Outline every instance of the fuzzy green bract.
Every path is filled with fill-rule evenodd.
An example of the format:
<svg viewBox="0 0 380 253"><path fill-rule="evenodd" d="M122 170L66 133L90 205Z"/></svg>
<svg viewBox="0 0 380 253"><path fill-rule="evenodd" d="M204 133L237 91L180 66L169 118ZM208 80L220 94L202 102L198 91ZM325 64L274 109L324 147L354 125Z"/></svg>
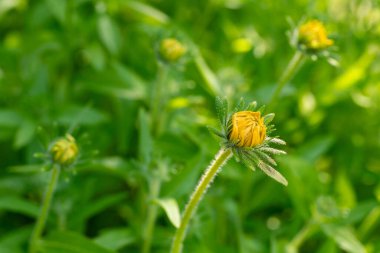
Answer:
<svg viewBox="0 0 380 253"><path fill-rule="evenodd" d="M231 148L235 158L238 162L242 162L246 166L254 171L258 168L262 170L267 175L274 179L278 182L286 186L288 183L284 176L283 176L274 168L277 164L273 157L275 155L281 155L287 153L278 147L283 146L287 143L277 136L270 136L276 130L273 124L270 124L276 114L272 113L264 115L264 122L267 128L266 138L263 143L253 147L238 147L234 142L229 139L229 135L232 125L231 119L233 114L240 111L258 111L263 114L265 107L264 105L257 109L257 105L256 101L247 104L242 98L230 113L227 98L216 97L216 111L221 126L220 130L210 127L209 128L212 133L222 139L222 143L221 144L227 148Z"/></svg>

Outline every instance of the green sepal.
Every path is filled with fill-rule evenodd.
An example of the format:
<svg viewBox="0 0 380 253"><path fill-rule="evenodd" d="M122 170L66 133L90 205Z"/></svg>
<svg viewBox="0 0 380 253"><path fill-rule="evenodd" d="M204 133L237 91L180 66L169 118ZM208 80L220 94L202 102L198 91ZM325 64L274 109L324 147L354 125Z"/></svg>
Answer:
<svg viewBox="0 0 380 253"><path fill-rule="evenodd" d="M234 112L237 112L246 110L245 102L243 98L240 98L239 102L238 103L235 107Z"/></svg>
<svg viewBox="0 0 380 253"><path fill-rule="evenodd" d="M258 102L254 101L252 102L247 106L246 110L251 111L255 111L255 110L257 106L257 103Z"/></svg>
<svg viewBox="0 0 380 253"><path fill-rule="evenodd" d="M222 126L225 126L227 121L228 115L228 102L226 98L222 98L218 96L217 95L215 102L216 106L216 110L218 118Z"/></svg>
<svg viewBox="0 0 380 253"><path fill-rule="evenodd" d="M232 148L232 151L236 161L239 162L241 161L241 155L239 151L239 149Z"/></svg>
<svg viewBox="0 0 380 253"><path fill-rule="evenodd" d="M264 106L263 104L257 111L261 113L262 114L263 114L266 108L265 104Z"/></svg>
<svg viewBox="0 0 380 253"><path fill-rule="evenodd" d="M264 124L266 125L268 124L274 119L275 115L274 113L270 113L268 114L263 117L264 119Z"/></svg>
<svg viewBox="0 0 380 253"><path fill-rule="evenodd" d="M274 148L267 146L266 147L262 147L261 146L260 151L271 154L275 155L279 155L286 154L286 152L282 150Z"/></svg>
<svg viewBox="0 0 380 253"><path fill-rule="evenodd" d="M257 149L256 152L257 156L266 163L270 164L274 166L277 166L277 164L275 160L269 155L264 152L263 152L259 149Z"/></svg>
<svg viewBox="0 0 380 253"><path fill-rule="evenodd" d="M286 179L276 170L271 166L263 162L259 162L258 165L258 166L265 174L274 179L278 182L286 186L288 185L288 183Z"/></svg>
<svg viewBox="0 0 380 253"><path fill-rule="evenodd" d="M283 140L277 137L272 137L274 138L268 138L268 143L271 143L279 145L286 145L286 142Z"/></svg>
<svg viewBox="0 0 380 253"><path fill-rule="evenodd" d="M244 155L241 160L244 165L253 171L257 170L256 169L256 164L246 157Z"/></svg>
<svg viewBox="0 0 380 253"><path fill-rule="evenodd" d="M209 126L207 126L207 128L210 132L218 137L225 139L225 135L220 131L213 127Z"/></svg>

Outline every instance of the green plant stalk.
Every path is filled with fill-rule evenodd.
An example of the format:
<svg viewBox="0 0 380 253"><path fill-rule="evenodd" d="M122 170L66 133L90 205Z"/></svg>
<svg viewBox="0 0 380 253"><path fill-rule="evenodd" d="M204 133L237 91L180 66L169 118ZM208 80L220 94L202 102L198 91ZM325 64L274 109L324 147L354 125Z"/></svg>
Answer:
<svg viewBox="0 0 380 253"><path fill-rule="evenodd" d="M159 197L159 194L161 186L161 178L159 177L154 177L152 181L151 186L150 194L151 204L149 205L146 224L145 226L143 247L142 249L142 253L149 253L151 248L152 238L157 217L158 209L158 208L157 204L153 203L153 200Z"/></svg>
<svg viewBox="0 0 380 253"><path fill-rule="evenodd" d="M213 71L210 68L207 64L205 60L202 56L198 50L197 50L195 54L194 55L194 61L197 68L201 75L204 80L205 88L212 96L216 96L221 94L221 88L217 78Z"/></svg>
<svg viewBox="0 0 380 253"><path fill-rule="evenodd" d="M29 248L29 253L36 253L38 248L38 244L44 229L48 215L48 214L55 189L59 176L60 172L60 168L56 165L54 165L51 174L50 180L47 186L41 209L31 236Z"/></svg>
<svg viewBox="0 0 380 253"><path fill-rule="evenodd" d="M298 250L302 244L310 235L314 233L317 228L317 226L314 221L310 221L303 227L291 241L287 246L287 252L289 253L294 252L298 252Z"/></svg>
<svg viewBox="0 0 380 253"><path fill-rule="evenodd" d="M360 226L358 230L358 234L360 239L364 240L367 236L371 234L371 233L376 227L379 224L380 220L380 207L376 207L372 209L372 210L363 221Z"/></svg>
<svg viewBox="0 0 380 253"><path fill-rule="evenodd" d="M154 136L160 135L162 126L163 120L163 111L165 106L166 100L166 96L164 92L164 88L168 86L164 83L167 81L167 77L169 73L169 67L164 63L158 63L158 67L157 80L155 84L154 84L152 96L151 106L152 114L152 126L154 126L153 133Z"/></svg>
<svg viewBox="0 0 380 253"><path fill-rule="evenodd" d="M291 79L292 78L303 63L305 58L305 54L298 50L297 50L288 64L285 70L282 74L278 82L275 90L269 103L267 104L270 108L276 100L280 94L283 88Z"/></svg>
<svg viewBox="0 0 380 253"><path fill-rule="evenodd" d="M219 171L232 155L232 150L229 148L222 148L217 154L205 172L202 176L195 190L192 194L188 203L185 208L181 221L180 225L175 234L174 237L171 250L171 253L178 253L182 252L182 246L185 236L189 222L199 203L211 183Z"/></svg>

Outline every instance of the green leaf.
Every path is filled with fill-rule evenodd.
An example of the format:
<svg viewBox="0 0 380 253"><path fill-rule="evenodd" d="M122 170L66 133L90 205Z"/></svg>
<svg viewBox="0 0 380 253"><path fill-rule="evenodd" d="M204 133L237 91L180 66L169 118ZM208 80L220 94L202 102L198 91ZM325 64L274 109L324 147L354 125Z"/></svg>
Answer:
<svg viewBox="0 0 380 253"><path fill-rule="evenodd" d="M25 200L16 196L4 196L0 197L0 210L3 210L10 211L22 214L33 217L37 217L39 213L39 207L38 205L31 202Z"/></svg>
<svg viewBox="0 0 380 253"><path fill-rule="evenodd" d="M73 105L72 106L68 106L64 108L63 109L57 116L57 121L64 125L71 126L78 124L81 125L85 125L90 126L99 124L105 122L108 118L108 116L104 113L94 108L88 107L84 107Z"/></svg>
<svg viewBox="0 0 380 253"><path fill-rule="evenodd" d="M100 235L96 238L94 240L95 243L107 249L116 251L126 246L131 244L136 241L136 237L130 229L126 228L115 228L104 231L102 231Z"/></svg>
<svg viewBox="0 0 380 253"><path fill-rule="evenodd" d="M62 24L66 23L65 22L67 10L67 1L60 1L50 0L46 0L47 7L48 7L50 11L57 20Z"/></svg>
<svg viewBox="0 0 380 253"><path fill-rule="evenodd" d="M373 232L373 230L377 228L379 223L380 223L380 206L376 206L378 207L375 207L371 210L363 221L358 230L358 232L362 239L363 238L364 238Z"/></svg>
<svg viewBox="0 0 380 253"><path fill-rule="evenodd" d="M22 147L29 143L33 137L35 132L36 126L33 121L27 120L25 120L21 125L17 131L16 134L14 142L14 147L17 149Z"/></svg>
<svg viewBox="0 0 380 253"><path fill-rule="evenodd" d="M327 218L332 219L338 218L341 217L341 213L339 208L335 200L335 199L330 196L319 196L316 201L316 210L320 216L320 217L322 221Z"/></svg>
<svg viewBox="0 0 380 253"><path fill-rule="evenodd" d="M127 1L124 3L126 7L138 13L147 18L148 18L148 21L152 20L151 21L162 24L165 24L169 22L169 17L164 13L157 9L152 7L152 6L146 4L138 1Z"/></svg>
<svg viewBox="0 0 380 253"><path fill-rule="evenodd" d="M0 126L5 127L13 127L17 126L22 123L22 118L20 114L18 112L8 109L0 109Z"/></svg>
<svg viewBox="0 0 380 253"><path fill-rule="evenodd" d="M47 170L49 169L51 165L37 164L39 165L18 165L12 166L8 168L10 172L15 173L36 173Z"/></svg>
<svg viewBox="0 0 380 253"><path fill-rule="evenodd" d="M339 206L342 207L351 209L355 207L357 203L355 191L351 183L351 181L346 174L345 170L339 170L337 173L336 177L335 186L335 190L337 193Z"/></svg>
<svg viewBox="0 0 380 253"><path fill-rule="evenodd" d="M23 253L26 251L24 250L23 250L21 246L14 246L2 245L0 242L0 252L3 253Z"/></svg>
<svg viewBox="0 0 380 253"><path fill-rule="evenodd" d="M79 234L72 232L53 232L45 239L41 241L40 248L41 252L48 253L109 253L113 252L98 245L87 238Z"/></svg>
<svg viewBox="0 0 380 253"><path fill-rule="evenodd" d="M364 245L358 240L349 227L345 227L335 224L324 224L323 223L322 228L326 235L331 238L338 244L341 249L351 253L365 253L366 251Z"/></svg>
<svg viewBox="0 0 380 253"><path fill-rule="evenodd" d="M77 225L77 226L84 222L89 218L121 202L126 199L126 195L125 193L121 193L116 195L111 195L91 201L91 204L85 206L80 209L76 209L78 210L76 212L72 214L72 218L70 219L70 223L73 225Z"/></svg>
<svg viewBox="0 0 380 253"><path fill-rule="evenodd" d="M121 98L129 101L132 100L143 99L146 95L146 88L148 85L146 81L140 76L136 72L117 61L110 62L111 68L107 68L101 72L95 73L93 71L89 72L82 76L79 82L78 82L82 89L86 90L90 90L101 94L111 96L117 98Z"/></svg>
<svg viewBox="0 0 380 253"><path fill-rule="evenodd" d="M177 228L180 226L180 213L178 205L176 200L175 199L167 198L165 199L156 199L155 202L163 208L167 216L172 224Z"/></svg>
<svg viewBox="0 0 380 253"><path fill-rule="evenodd" d="M218 80L215 74L210 68L207 64L206 62L199 52L197 52L194 57L194 60L197 68L204 80L205 81L201 83L205 85L204 86L205 90L209 92L209 94L215 96L221 94L221 88Z"/></svg>
<svg viewBox="0 0 380 253"><path fill-rule="evenodd" d="M103 69L105 65L106 61L106 59L104 51L100 45L98 44L100 43L93 43L86 47L83 51L84 56L87 61L92 65L92 67L99 71Z"/></svg>
<svg viewBox="0 0 380 253"><path fill-rule="evenodd" d="M116 54L119 52L121 43L120 40L120 34L118 28L111 18L107 15L103 15L99 17L98 22L98 32L101 40L105 46L111 54Z"/></svg>
<svg viewBox="0 0 380 253"><path fill-rule="evenodd" d="M27 226L27 227L18 228L14 230L10 231L8 231L0 237L0 251L1 253L6 252L12 252L10 253L19 252L25 252L21 250L24 245L25 241L27 241L30 237L31 232L32 228L31 226ZM10 249L14 249L14 251L6 251L5 248Z"/></svg>
<svg viewBox="0 0 380 253"><path fill-rule="evenodd" d="M145 80L134 71L121 63L116 61L115 61L113 62L112 63L112 67L115 72L115 73L120 80L126 87L130 87L134 91L142 96L146 93L145 88L148 85Z"/></svg>
<svg viewBox="0 0 380 253"><path fill-rule="evenodd" d="M328 150L334 142L334 137L330 136L322 135L320 136L316 136L315 138L308 142L304 145L298 150L300 156L304 157L307 160L311 162L315 161L318 158Z"/></svg>

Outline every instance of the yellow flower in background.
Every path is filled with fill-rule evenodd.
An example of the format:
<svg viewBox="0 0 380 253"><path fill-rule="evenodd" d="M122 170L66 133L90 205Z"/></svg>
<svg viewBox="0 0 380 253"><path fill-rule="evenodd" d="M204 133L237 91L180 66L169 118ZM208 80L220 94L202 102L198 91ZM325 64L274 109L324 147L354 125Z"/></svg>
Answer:
<svg viewBox="0 0 380 253"><path fill-rule="evenodd" d="M186 48L177 40L173 38L168 38L161 41L159 50L161 57L165 60L169 62L173 62L176 61L183 56L186 52Z"/></svg>
<svg viewBox="0 0 380 253"><path fill-rule="evenodd" d="M253 49L252 41L246 38L237 38L239 39L235 39L232 43L232 48L234 52L239 53L244 53L248 52Z"/></svg>
<svg viewBox="0 0 380 253"><path fill-rule="evenodd" d="M260 112L246 111L241 111L233 114L232 119L232 129L229 135L229 139L234 142L236 146L241 147L254 147L264 142L266 135L266 127L264 123L264 119L261 116Z"/></svg>
<svg viewBox="0 0 380 253"><path fill-rule="evenodd" d="M304 46L306 49L311 50L319 50L324 49L332 45L333 45L334 41L328 38L325 26L319 21L317 20L312 20L308 22L307 22L300 27L298 31L299 36L298 37L298 42L299 44Z"/></svg>
<svg viewBox="0 0 380 253"><path fill-rule="evenodd" d="M61 165L67 166L68 165L72 164L75 160L78 154L78 147L74 138L69 134L66 135L66 136L57 140L52 146L50 150L50 152L52 156L53 161Z"/></svg>

